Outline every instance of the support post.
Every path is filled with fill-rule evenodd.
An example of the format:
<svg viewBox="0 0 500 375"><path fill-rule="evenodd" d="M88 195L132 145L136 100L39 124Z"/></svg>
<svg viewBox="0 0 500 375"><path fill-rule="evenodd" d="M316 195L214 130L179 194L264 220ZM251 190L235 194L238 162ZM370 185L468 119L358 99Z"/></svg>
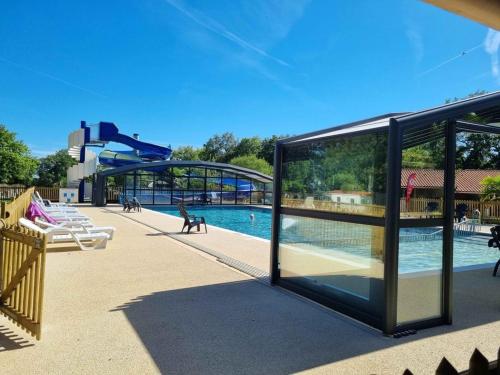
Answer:
<svg viewBox="0 0 500 375"><path fill-rule="evenodd" d="M384 297L385 303L382 316L383 324L382 329L385 334L393 334L397 325L397 299L398 265L399 223L400 208L399 201L401 184L402 135L397 121L391 118L389 128L388 141L387 164L386 204L385 225L385 246L384 269Z"/></svg>
<svg viewBox="0 0 500 375"><path fill-rule="evenodd" d="M270 250L271 258L270 267L271 283L276 283L280 276L279 265L279 239L281 207L281 182L282 156L282 143L277 142L275 146L274 157L273 193L272 222L271 251Z"/></svg>
<svg viewBox="0 0 500 375"><path fill-rule="evenodd" d="M455 194L455 175L456 153L456 123L453 121L449 121L446 126L445 143L445 152L446 152L444 176L444 216L443 239L443 319L448 324L452 324L453 292L453 237Z"/></svg>

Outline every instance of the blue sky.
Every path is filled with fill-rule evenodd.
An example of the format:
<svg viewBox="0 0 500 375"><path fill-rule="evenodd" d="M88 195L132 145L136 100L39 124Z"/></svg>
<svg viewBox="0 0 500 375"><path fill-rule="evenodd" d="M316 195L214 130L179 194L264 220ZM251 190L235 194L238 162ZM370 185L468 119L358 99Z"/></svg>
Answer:
<svg viewBox="0 0 500 375"><path fill-rule="evenodd" d="M140 133L141 139L175 147L182 145L201 146L208 136L231 130L239 137L256 135L264 137L274 134L297 134L383 113L416 110L441 104L446 98L461 97L477 90L495 91L500 88L499 55L500 33L419 1L386 0L382 2L314 0L88 0L84 1L14 1L3 3L0 15L0 120L31 147L35 155L42 155L66 147L68 133L79 127L79 120L115 122L124 134Z"/></svg>

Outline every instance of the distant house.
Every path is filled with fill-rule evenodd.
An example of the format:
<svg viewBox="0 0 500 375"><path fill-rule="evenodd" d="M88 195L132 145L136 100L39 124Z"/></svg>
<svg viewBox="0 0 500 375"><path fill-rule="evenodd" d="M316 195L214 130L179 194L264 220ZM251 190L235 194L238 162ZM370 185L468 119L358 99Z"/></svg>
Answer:
<svg viewBox="0 0 500 375"><path fill-rule="evenodd" d="M402 169L401 178L401 188L404 192L406 188L409 175L415 173L416 177L414 190L412 194L413 197L438 198L443 197L444 174L444 170L428 169ZM456 171L456 199L479 199L482 188L480 183L486 176L495 176L500 175L500 170L488 170L467 169Z"/></svg>

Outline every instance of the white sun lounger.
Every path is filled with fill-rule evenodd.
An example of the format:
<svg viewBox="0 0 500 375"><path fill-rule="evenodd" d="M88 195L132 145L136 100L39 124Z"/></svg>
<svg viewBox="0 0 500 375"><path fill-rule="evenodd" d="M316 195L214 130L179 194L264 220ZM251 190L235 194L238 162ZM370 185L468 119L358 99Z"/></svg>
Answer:
<svg viewBox="0 0 500 375"><path fill-rule="evenodd" d="M36 216L35 220L35 224L45 229L49 228L54 230L59 229L68 229L77 233L96 233L101 232L109 234L109 239L112 240L114 234L115 228L110 226L96 226L90 222L64 222L56 224L51 224L40 218Z"/></svg>
<svg viewBox="0 0 500 375"><path fill-rule="evenodd" d="M49 200L44 200L37 191L32 196L32 200L39 204L38 205L42 206L47 210L52 211L73 212L78 212L78 209L76 207L72 207L65 204L57 204L53 203Z"/></svg>
<svg viewBox="0 0 500 375"><path fill-rule="evenodd" d="M55 243L74 242L83 250L104 249L110 236L106 233L101 232L91 233L77 233L68 228L44 229L29 220L21 217L19 220L20 225L32 230L45 234L49 243ZM83 243L85 241L91 241L93 245L89 246Z"/></svg>

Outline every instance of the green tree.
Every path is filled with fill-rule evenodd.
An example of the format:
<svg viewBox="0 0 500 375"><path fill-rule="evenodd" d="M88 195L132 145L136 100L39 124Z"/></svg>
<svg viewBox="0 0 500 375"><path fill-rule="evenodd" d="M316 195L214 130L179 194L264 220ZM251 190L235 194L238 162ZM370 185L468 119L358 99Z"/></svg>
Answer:
<svg viewBox="0 0 500 375"><path fill-rule="evenodd" d="M255 136L256 137L244 138L241 139L238 144L235 148L233 152L232 158L240 156L251 155L255 155L257 156L260 152L262 148L262 142L259 137Z"/></svg>
<svg viewBox="0 0 500 375"><path fill-rule="evenodd" d="M217 134L213 136L204 144L200 153L200 158L207 161L226 162L232 158L234 154L234 151L238 143L236 138L233 133L227 132L220 135Z"/></svg>
<svg viewBox="0 0 500 375"><path fill-rule="evenodd" d="M403 168L416 168L420 169L425 168L432 168L434 162L430 150L422 145L418 145L420 146L411 147L403 150L402 158Z"/></svg>
<svg viewBox="0 0 500 375"><path fill-rule="evenodd" d="M40 164L37 171L38 177L36 182L37 186L62 186L66 179L67 168L77 164L77 161L67 154L67 150L64 149L40 159Z"/></svg>
<svg viewBox="0 0 500 375"><path fill-rule="evenodd" d="M253 155L243 155L245 156L240 156L232 159L228 162L231 164L250 169L255 170L268 175L272 175L272 167L264 159L260 159Z"/></svg>
<svg viewBox="0 0 500 375"><path fill-rule="evenodd" d="M5 126L0 124L0 183L11 184L23 184L27 185L31 184L35 172L39 162L32 156L28 147L21 141L16 139L16 134L8 130Z"/></svg>
<svg viewBox="0 0 500 375"><path fill-rule="evenodd" d="M488 176L481 181L482 188L482 192L481 194L482 200L487 201L495 201L500 199L500 176Z"/></svg>
<svg viewBox="0 0 500 375"><path fill-rule="evenodd" d="M271 166L274 164L274 155L275 145L278 140L288 137L288 135L274 135L268 138L264 138L262 141L261 148L257 156L262 159L266 160Z"/></svg>
<svg viewBox="0 0 500 375"><path fill-rule="evenodd" d="M182 146L175 149L172 154L172 159L175 160L200 160L200 150L191 146Z"/></svg>

